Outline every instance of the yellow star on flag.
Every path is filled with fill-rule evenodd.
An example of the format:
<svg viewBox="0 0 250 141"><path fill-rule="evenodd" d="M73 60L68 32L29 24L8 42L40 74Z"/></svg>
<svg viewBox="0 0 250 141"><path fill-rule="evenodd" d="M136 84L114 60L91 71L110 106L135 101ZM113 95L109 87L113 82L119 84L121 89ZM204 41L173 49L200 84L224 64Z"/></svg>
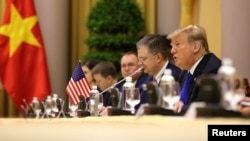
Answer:
<svg viewBox="0 0 250 141"><path fill-rule="evenodd" d="M37 16L33 16L23 19L18 11L14 5L12 3L11 8L11 10L10 23L2 26L1 28L0 26L0 34L10 37L10 46L9 57L11 57L15 52L22 42L25 42L32 45L36 47L41 47L40 43L39 42L32 32L32 29L37 22Z"/></svg>

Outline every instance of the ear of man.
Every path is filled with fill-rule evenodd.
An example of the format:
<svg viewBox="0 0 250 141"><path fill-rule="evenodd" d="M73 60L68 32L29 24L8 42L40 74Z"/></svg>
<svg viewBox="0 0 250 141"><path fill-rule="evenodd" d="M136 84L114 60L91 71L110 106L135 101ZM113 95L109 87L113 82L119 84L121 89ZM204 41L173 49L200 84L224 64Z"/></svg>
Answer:
<svg viewBox="0 0 250 141"><path fill-rule="evenodd" d="M201 43L199 41L195 41L194 44L194 53L196 53L200 52L200 51L202 47Z"/></svg>

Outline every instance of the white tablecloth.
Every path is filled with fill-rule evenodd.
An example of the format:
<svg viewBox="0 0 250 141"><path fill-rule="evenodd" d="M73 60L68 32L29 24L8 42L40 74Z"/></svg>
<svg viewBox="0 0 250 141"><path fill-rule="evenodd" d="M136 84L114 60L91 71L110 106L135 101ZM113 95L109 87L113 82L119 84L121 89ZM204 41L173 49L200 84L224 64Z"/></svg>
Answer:
<svg viewBox="0 0 250 141"><path fill-rule="evenodd" d="M195 141L207 141L207 124L250 124L250 119L232 118L207 118L189 119L181 117L152 116L144 116L140 117L130 116L114 116L112 117L96 117L74 118L46 119L34 119L12 118L4 118L0 119L0 141L50 141L54 140L59 141L98 141L102 140L113 141L180 141L186 140Z"/></svg>

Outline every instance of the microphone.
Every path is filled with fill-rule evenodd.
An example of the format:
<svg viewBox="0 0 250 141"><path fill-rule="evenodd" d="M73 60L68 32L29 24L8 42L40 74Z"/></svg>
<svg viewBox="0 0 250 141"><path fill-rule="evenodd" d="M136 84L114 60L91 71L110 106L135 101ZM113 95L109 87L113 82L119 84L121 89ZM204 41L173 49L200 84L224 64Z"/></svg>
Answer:
<svg viewBox="0 0 250 141"><path fill-rule="evenodd" d="M158 104L159 106L159 91L158 86L156 82L149 82L146 84L144 84L144 91L146 91L146 94L148 98L148 103L151 105L156 105Z"/></svg>
<svg viewBox="0 0 250 141"><path fill-rule="evenodd" d="M124 78L111 86L104 90L100 93L99 92L100 95L106 92L112 88L113 88L117 85L121 83L126 80L126 77L125 78ZM127 77L130 77L143 70L144 68L145 67L141 67L139 68L135 71L129 75Z"/></svg>
<svg viewBox="0 0 250 141"><path fill-rule="evenodd" d="M27 110L28 107L29 109L29 105L26 100L26 99L23 98L23 102L25 105Z"/></svg>
<svg viewBox="0 0 250 141"><path fill-rule="evenodd" d="M119 90L116 88L111 88L110 96L111 98L112 103L112 107L118 108L119 106Z"/></svg>
<svg viewBox="0 0 250 141"><path fill-rule="evenodd" d="M62 117L60 116L66 117L66 116L63 110L64 105L64 101L60 98L57 98L56 101L56 105L58 109L58 113L56 117L58 118Z"/></svg>
<svg viewBox="0 0 250 141"><path fill-rule="evenodd" d="M121 83L126 80L126 77L125 78L124 78L111 86L99 93L99 95L101 95L106 92L113 88L117 85ZM145 67L141 67L139 68L135 71L129 75L127 77L130 77L143 70L144 68ZM90 100L89 100L86 105L85 110L86 112L88 110L90 102Z"/></svg>
<svg viewBox="0 0 250 141"><path fill-rule="evenodd" d="M85 110L86 106L86 100L84 96L82 95L80 95L79 98L80 99L79 106L79 110L80 108L83 112Z"/></svg>
<svg viewBox="0 0 250 141"><path fill-rule="evenodd" d="M24 113L24 117L27 117L28 116L28 112L24 106L25 105L21 105L21 109L22 109Z"/></svg>
<svg viewBox="0 0 250 141"><path fill-rule="evenodd" d="M35 113L34 109L33 109L32 105L27 103L26 99L23 98L23 102L25 105L25 107L22 107L28 110L28 113L32 114L31 115Z"/></svg>
<svg viewBox="0 0 250 141"><path fill-rule="evenodd" d="M87 109L88 102L86 102L86 100L84 96L82 95L79 96L80 102L77 104L79 105L79 109L77 111L77 116L79 117L83 117L90 116L90 113Z"/></svg>

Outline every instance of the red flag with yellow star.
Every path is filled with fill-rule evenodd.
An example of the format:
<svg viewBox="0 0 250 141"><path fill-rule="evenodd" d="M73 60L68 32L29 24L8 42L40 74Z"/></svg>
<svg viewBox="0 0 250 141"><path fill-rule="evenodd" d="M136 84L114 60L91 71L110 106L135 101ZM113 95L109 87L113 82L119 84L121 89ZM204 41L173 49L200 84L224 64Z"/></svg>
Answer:
<svg viewBox="0 0 250 141"><path fill-rule="evenodd" d="M5 89L8 94L19 111L21 113L21 105L24 105L23 100L25 100L29 103L32 101L33 97L37 97L40 101L45 99L46 96L50 94L51 90L46 59L45 50L39 26L38 20L35 9L34 5L33 0L8 0L6 5L6 9L4 15L3 20L0 26L0 78Z"/></svg>

